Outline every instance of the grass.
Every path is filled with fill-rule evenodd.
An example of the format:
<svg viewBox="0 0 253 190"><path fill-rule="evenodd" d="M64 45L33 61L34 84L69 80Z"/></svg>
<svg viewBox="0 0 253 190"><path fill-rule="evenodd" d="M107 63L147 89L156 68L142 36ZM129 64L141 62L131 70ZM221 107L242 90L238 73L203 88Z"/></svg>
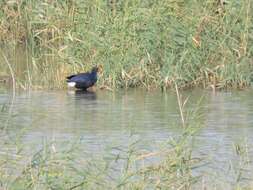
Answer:
<svg viewBox="0 0 253 190"><path fill-rule="evenodd" d="M90 69L92 65L99 64L103 65L104 71L99 81L99 86L106 86L112 88L127 87L161 88L165 89L173 86L173 81L177 82L179 88L197 86L216 88L241 88L250 85L252 80L253 31L252 16L252 4L250 0L241 1L231 0L224 4L215 0L201 1L193 0L187 1L174 1L162 0L158 2L134 0L91 1L82 0L76 1L56 1L52 2L28 0L29 1L4 1L0 3L1 8L0 13L0 40L6 44L22 45L29 55L26 61L26 67L23 71L23 78L16 77L20 85L26 88L32 87L49 88L64 88L64 77L68 74ZM6 56L11 60L12 54Z"/></svg>
<svg viewBox="0 0 253 190"><path fill-rule="evenodd" d="M138 141L133 141L126 145L113 146L105 152L98 155L86 154L81 143L58 142L44 143L40 149L28 147L20 141L11 142L6 140L4 144L5 150L1 152L0 163L1 163L0 172L0 187L6 189L101 189L183 189L190 189L194 183L196 183L198 178L191 173L192 167L197 165L199 160L193 158L191 154L192 149L191 145L193 130L188 128L182 136L171 140L164 144L161 149L154 152L145 151L138 148ZM155 164L151 164L150 160L156 160ZM7 149L8 145L13 149Z"/></svg>
<svg viewBox="0 0 253 190"><path fill-rule="evenodd" d="M208 189L230 189L231 185L236 189L251 189L249 185L245 181L243 172L248 172L251 164L249 155L246 155L248 150L248 144L244 142L235 145L234 154L238 156L238 160L231 164L231 168L227 174L232 176L231 181L226 182L217 174L210 174L210 178L214 177L215 180L202 184L205 176L192 172L209 161L202 157L197 158L193 156L194 146L194 137L199 128L188 126L180 136L164 142L160 149L152 152L138 148L139 141L131 140L124 145L112 145L103 152L96 154L86 153L84 146L81 141L73 142L69 142L43 141L42 145L33 147L29 145L22 144L22 136L18 136L16 140L7 138L5 139L3 148L0 153L0 187L7 190L38 189L44 190L49 189L132 189L140 190L143 189ZM237 150L240 145L240 151Z"/></svg>

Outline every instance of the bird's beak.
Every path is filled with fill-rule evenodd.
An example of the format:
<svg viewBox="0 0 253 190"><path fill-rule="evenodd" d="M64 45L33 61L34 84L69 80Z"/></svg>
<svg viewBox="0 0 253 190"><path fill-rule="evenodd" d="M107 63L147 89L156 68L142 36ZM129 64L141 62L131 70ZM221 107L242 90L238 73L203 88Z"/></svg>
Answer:
<svg viewBox="0 0 253 190"><path fill-rule="evenodd" d="M98 67L98 73L102 73L103 69L103 67L104 66L100 65Z"/></svg>

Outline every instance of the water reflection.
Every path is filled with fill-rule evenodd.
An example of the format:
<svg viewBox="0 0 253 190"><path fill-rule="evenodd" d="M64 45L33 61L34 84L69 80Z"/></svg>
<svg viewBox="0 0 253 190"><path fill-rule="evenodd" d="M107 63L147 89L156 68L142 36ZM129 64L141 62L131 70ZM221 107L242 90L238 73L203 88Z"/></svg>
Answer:
<svg viewBox="0 0 253 190"><path fill-rule="evenodd" d="M92 100L96 100L96 93L92 91L86 91L80 90L76 90L75 94L76 94L77 97L86 98L84 99Z"/></svg>
<svg viewBox="0 0 253 190"><path fill-rule="evenodd" d="M96 100L97 98L96 92L91 91L79 90L71 90L73 91L68 91L68 95L76 97L74 98L79 100L81 99L84 99L88 101Z"/></svg>

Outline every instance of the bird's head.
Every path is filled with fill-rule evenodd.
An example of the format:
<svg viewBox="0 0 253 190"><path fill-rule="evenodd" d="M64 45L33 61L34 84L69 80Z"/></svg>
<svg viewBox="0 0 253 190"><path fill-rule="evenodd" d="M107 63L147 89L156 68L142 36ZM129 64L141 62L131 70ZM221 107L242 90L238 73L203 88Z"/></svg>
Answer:
<svg viewBox="0 0 253 190"><path fill-rule="evenodd" d="M92 72L101 73L103 69L102 66L103 65L100 65L96 66L92 68Z"/></svg>

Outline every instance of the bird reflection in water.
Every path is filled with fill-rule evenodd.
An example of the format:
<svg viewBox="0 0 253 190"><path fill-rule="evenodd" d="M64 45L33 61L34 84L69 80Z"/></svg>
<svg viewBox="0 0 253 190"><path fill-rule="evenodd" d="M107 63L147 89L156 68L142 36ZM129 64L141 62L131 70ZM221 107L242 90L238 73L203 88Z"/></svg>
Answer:
<svg viewBox="0 0 253 190"><path fill-rule="evenodd" d="M71 111L72 118L76 119L77 123L75 124L79 126L86 127L93 126L97 119L99 112L98 113L99 105L99 104L97 100L97 96L95 92L91 91L77 90L75 91L68 91L68 94L70 98L69 100L70 105L69 105L72 110Z"/></svg>
<svg viewBox="0 0 253 190"><path fill-rule="evenodd" d="M89 100L96 100L97 98L96 93L92 91L77 90L75 92L76 98L83 98Z"/></svg>

